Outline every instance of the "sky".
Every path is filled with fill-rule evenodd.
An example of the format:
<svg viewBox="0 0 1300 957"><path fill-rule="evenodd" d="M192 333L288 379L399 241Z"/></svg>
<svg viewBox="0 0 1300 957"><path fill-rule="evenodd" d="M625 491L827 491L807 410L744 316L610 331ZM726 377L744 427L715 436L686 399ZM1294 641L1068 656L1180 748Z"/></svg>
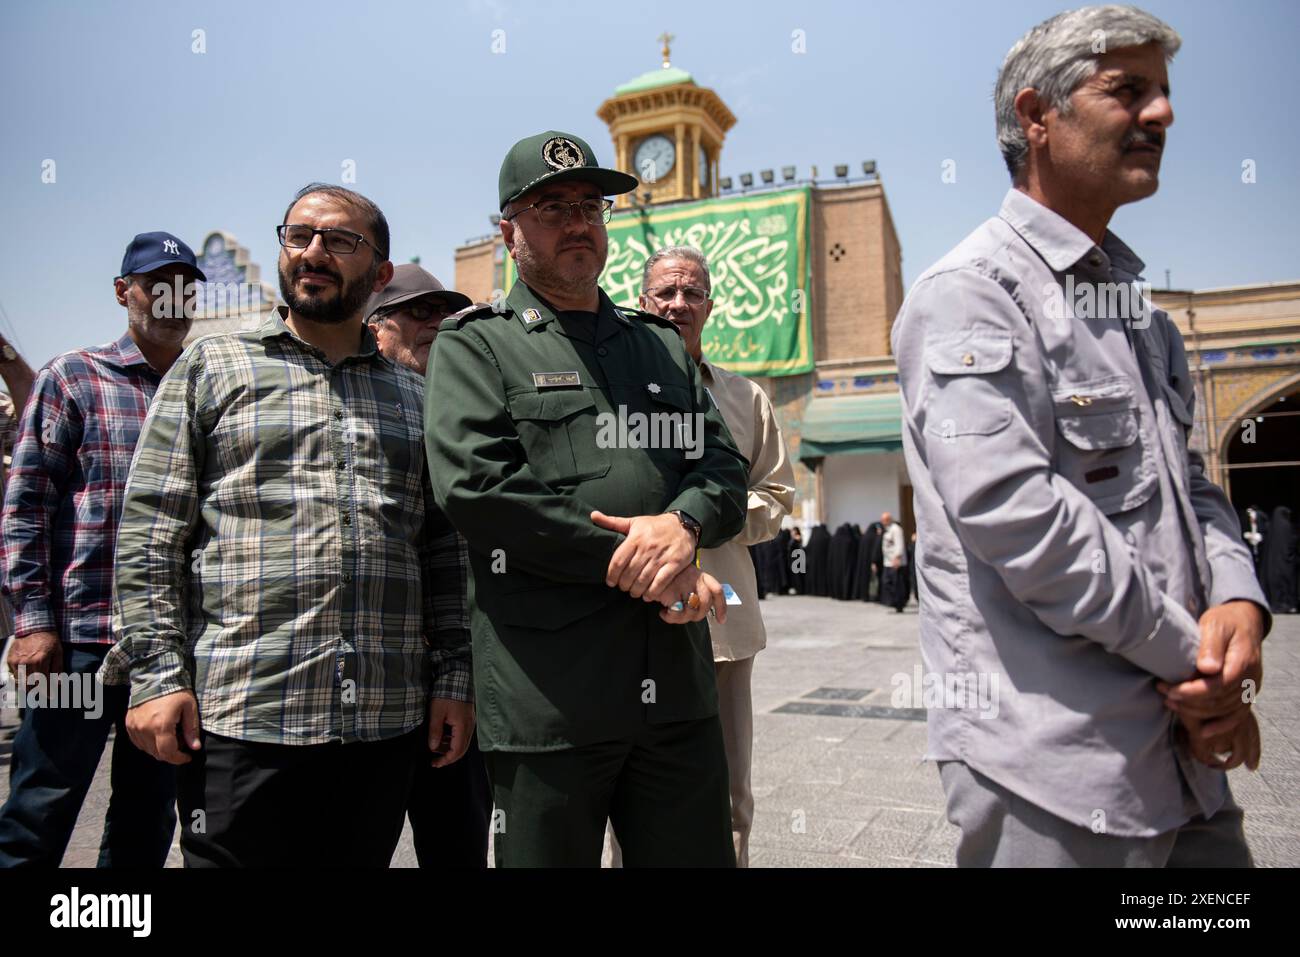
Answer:
<svg viewBox="0 0 1300 957"><path fill-rule="evenodd" d="M392 227L394 262L414 257L450 286L455 246L491 231L500 161L514 141L552 127L586 138L604 164L612 163L613 146L595 111L618 85L659 65L659 34L673 33L672 62L721 96L738 118L722 149L722 176L795 164L799 177L876 159L901 244L906 285L996 209L1009 183L995 141L991 88L1006 51L1028 28L1067 7L1039 0L867 2L525 2L518 0L247 2L83 2L4 0L0 15L0 329L36 367L66 350L116 339L127 325L111 289L127 242L138 232L167 229L196 247L215 228L232 233L274 285L278 251L274 229L295 190L311 180L338 181L351 160L357 188L382 206ZM1121 209L1110 225L1148 264L1147 277L1156 287L1203 288L1300 279L1300 129L1294 110L1300 83L1300 4L1294 0L1150 1L1143 6L1178 29L1184 42L1170 72L1174 113L1156 196ZM51 159L55 182L42 181ZM1242 182L1248 160L1255 182Z"/></svg>

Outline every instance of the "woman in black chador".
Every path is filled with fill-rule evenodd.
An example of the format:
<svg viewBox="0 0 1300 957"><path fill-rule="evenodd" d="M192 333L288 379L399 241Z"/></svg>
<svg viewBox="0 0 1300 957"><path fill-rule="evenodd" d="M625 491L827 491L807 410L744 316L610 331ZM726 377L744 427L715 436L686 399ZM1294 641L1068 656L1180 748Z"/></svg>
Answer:
<svg viewBox="0 0 1300 957"><path fill-rule="evenodd" d="M853 592L851 596L854 600L871 601L873 573L872 567L873 557L879 543L879 522L867 525L861 536L856 562L856 569Z"/></svg>
<svg viewBox="0 0 1300 957"><path fill-rule="evenodd" d="M1297 609L1297 534L1291 518L1291 509L1280 505L1272 513L1268 538L1265 543L1266 553L1261 569L1264 588L1273 613L1294 614Z"/></svg>
<svg viewBox="0 0 1300 957"><path fill-rule="evenodd" d="M778 595L788 595L790 584L790 571L788 561L790 534L788 530L782 529L773 540L751 547L757 551L756 563L761 570L766 592Z"/></svg>
<svg viewBox="0 0 1300 957"><path fill-rule="evenodd" d="M872 523L867 534L872 538L872 542L870 562L873 567L872 574L874 589L868 589L868 593L863 599L880 603L884 601L883 590L883 574L884 570L883 547L884 527L881 522L877 521Z"/></svg>
<svg viewBox="0 0 1300 957"><path fill-rule="evenodd" d="M786 566L789 570L789 578L790 584L797 594L801 595L807 593L807 585L806 556L800 528L796 526L790 530L786 544Z"/></svg>
<svg viewBox="0 0 1300 957"><path fill-rule="evenodd" d="M857 540L855 532L850 524L844 522L832 535L829 552L829 571L828 586L830 597L846 601L850 595L853 567L857 552Z"/></svg>
<svg viewBox="0 0 1300 957"><path fill-rule="evenodd" d="M807 593L814 595L828 597L830 593L829 584L829 550L831 535L824 524L819 524L813 528L810 534L806 550Z"/></svg>

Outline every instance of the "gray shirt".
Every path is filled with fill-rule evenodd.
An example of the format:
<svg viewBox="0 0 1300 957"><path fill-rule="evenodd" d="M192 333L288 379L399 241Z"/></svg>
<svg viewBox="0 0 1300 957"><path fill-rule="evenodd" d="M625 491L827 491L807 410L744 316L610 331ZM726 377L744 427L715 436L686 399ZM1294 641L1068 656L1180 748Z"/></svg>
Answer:
<svg viewBox="0 0 1300 957"><path fill-rule="evenodd" d="M1268 612L1235 516L1223 492L1206 478L1201 457L1186 446L1194 411L1193 387L1180 334L1167 315L1125 292L1139 277L1144 264L1110 232L1100 247L1061 217L1013 188L998 212L917 280L892 328L904 405L904 447L915 495L922 651L927 677L949 691L929 699L929 758L963 761L1025 799L1075 824L1118 836L1150 836L1180 826L1196 813L1214 814L1225 799L1226 776L1185 756L1176 743L1174 720L1154 686L1156 678L1179 682L1194 674L1201 612L1228 599L1250 599Z"/></svg>

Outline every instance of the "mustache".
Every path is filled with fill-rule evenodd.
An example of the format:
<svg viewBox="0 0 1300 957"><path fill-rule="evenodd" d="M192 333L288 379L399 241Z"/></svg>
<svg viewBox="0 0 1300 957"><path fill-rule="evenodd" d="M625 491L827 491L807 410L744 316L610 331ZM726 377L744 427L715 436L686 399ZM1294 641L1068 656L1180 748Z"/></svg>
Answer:
<svg viewBox="0 0 1300 957"><path fill-rule="evenodd" d="M1163 150L1165 138L1165 133L1136 129L1126 136L1122 144L1123 149L1127 150L1137 145L1151 145Z"/></svg>
<svg viewBox="0 0 1300 957"><path fill-rule="evenodd" d="M293 276L295 279L305 276L321 276L330 278L341 284L342 282L342 277L334 271L324 267L314 267L306 265L301 265L294 270Z"/></svg>

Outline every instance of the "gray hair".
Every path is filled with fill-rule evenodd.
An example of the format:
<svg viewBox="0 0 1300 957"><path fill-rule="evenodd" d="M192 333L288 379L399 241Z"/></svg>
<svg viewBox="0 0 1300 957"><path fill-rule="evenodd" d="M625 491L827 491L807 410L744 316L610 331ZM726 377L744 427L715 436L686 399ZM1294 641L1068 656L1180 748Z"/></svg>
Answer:
<svg viewBox="0 0 1300 957"><path fill-rule="evenodd" d="M1017 94L1024 88L1035 88L1043 99L1045 108L1069 113L1069 98L1077 87L1096 73L1098 57L1108 51L1156 42L1170 61L1181 46L1181 38L1167 23L1133 6L1105 5L1063 12L1032 28L1009 51L1000 70L995 90L998 144L1013 181L1019 176L1028 153L1028 142L1017 117L1014 104Z"/></svg>
<svg viewBox="0 0 1300 957"><path fill-rule="evenodd" d="M642 294L647 291L653 269L662 260L682 259L693 262L699 266L703 272L706 292L711 292L711 281L709 265L707 259L703 253L694 247L682 245L664 247L653 253L646 259L643 270L642 285Z"/></svg>

